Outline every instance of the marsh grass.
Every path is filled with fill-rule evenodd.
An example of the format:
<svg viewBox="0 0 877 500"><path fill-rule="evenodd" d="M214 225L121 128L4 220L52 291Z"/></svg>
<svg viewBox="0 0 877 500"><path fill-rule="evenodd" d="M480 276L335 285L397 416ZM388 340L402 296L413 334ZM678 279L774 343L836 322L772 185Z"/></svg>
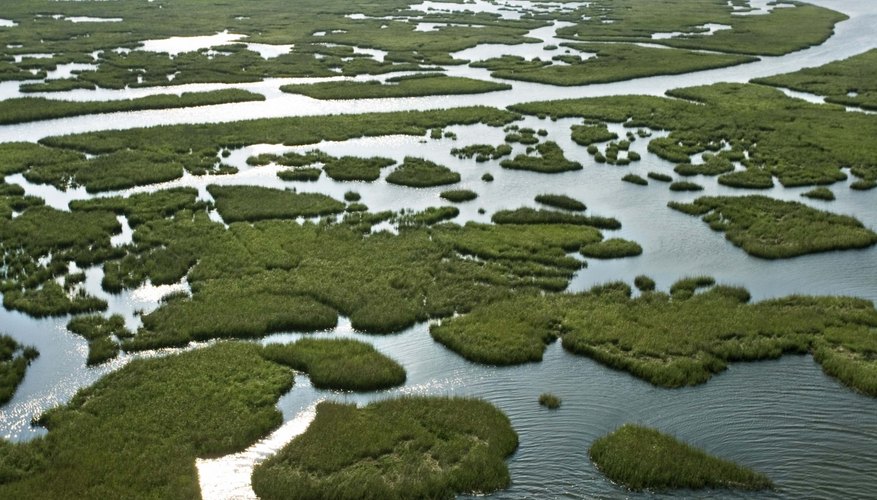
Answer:
<svg viewBox="0 0 877 500"><path fill-rule="evenodd" d="M824 187L818 187L801 194L801 196L813 199L817 199L825 201L831 201L835 200L835 196L833 192L829 189Z"/></svg>
<svg viewBox="0 0 877 500"><path fill-rule="evenodd" d="M637 185L643 186L648 185L648 181L640 176L636 174L626 174L622 179L623 181Z"/></svg>
<svg viewBox="0 0 877 500"><path fill-rule="evenodd" d="M612 368L625 371L657 386L671 388L706 383L713 375L724 371L730 362L775 359L786 353L813 353L818 362L825 362L824 371L853 388L870 395L877 395L877 386L873 381L875 369L872 353L877 349L877 311L870 301L846 297L819 297L793 296L753 303L747 290L737 287L713 286L711 277L695 277L682 280L671 287L672 294L648 291L633 299L626 283L611 283L596 287L587 293L540 296L518 296L476 307L469 314L445 320L429 330L435 339L470 360L488 364L515 364L541 360L545 345L561 337L564 349L593 359Z"/></svg>
<svg viewBox="0 0 877 500"><path fill-rule="evenodd" d="M551 194L540 194L535 197L536 202L550 207L563 209L571 211L585 211L587 207L584 203L580 201L565 195Z"/></svg>
<svg viewBox="0 0 877 500"><path fill-rule="evenodd" d="M655 290L656 284L654 280L648 276L644 275L637 275L634 280L634 285L642 292L649 292Z"/></svg>
<svg viewBox="0 0 877 500"><path fill-rule="evenodd" d="M772 482L764 475L726 460L715 457L656 430L627 423L608 435L596 440L589 449L589 456L600 471L613 481L635 491L652 490L723 488L749 490L772 489Z"/></svg>
<svg viewBox="0 0 877 500"><path fill-rule="evenodd" d="M554 210L535 209L526 207L513 210L501 210L494 213L491 219L495 224L566 224L591 226L602 229L620 229L621 225L616 219L597 216L590 216Z"/></svg>
<svg viewBox="0 0 877 500"><path fill-rule="evenodd" d="M89 352L86 362L88 366L100 364L116 357L120 350L118 341L132 336L131 332L126 328L124 318L119 315L113 315L108 318L98 315L74 317L67 325L68 330L85 338L88 342Z"/></svg>
<svg viewBox="0 0 877 500"><path fill-rule="evenodd" d="M456 203L460 203L470 201L476 199L478 195L474 191L462 189L460 190L453 190L443 191L440 195L440 197L449 201Z"/></svg>
<svg viewBox="0 0 877 500"><path fill-rule="evenodd" d="M395 361L379 352L370 344L350 339L306 339L290 344L267 344L261 354L268 360L308 373L312 383L316 388L358 391L371 391L385 389L404 384L406 377L405 369Z"/></svg>
<svg viewBox="0 0 877 500"><path fill-rule="evenodd" d="M261 347L239 343L221 343L181 354L132 361L79 392L66 404L44 413L38 422L48 428L48 434L42 438L22 443L0 445L0 468L8 473L0 483L0 498L32 498L35 491L45 498L194 498L200 495L195 458L221 456L243 450L282 423L282 416L275 406L279 397L291 387L294 373L289 369L260 357Z"/></svg>
<svg viewBox="0 0 877 500"><path fill-rule="evenodd" d="M650 171L647 175L649 178L661 182L670 182L673 180L672 176L665 174L657 172Z"/></svg>
<svg viewBox="0 0 877 500"><path fill-rule="evenodd" d="M558 409L561 405L561 399L557 396L551 393L542 393L538 399L539 404L551 410Z"/></svg>
<svg viewBox="0 0 877 500"><path fill-rule="evenodd" d="M446 167L421 158L410 157L406 157L403 163L386 177L386 181L392 184L401 185L411 187L429 187L452 184L456 183L460 181L460 175Z"/></svg>
<svg viewBox="0 0 877 500"><path fill-rule="evenodd" d="M377 180L380 176L381 170L394 164L394 160L387 158L378 157L368 158L347 156L339 158L331 158L323 160L325 164L323 168L328 176L334 180L339 181L360 181L371 182Z"/></svg>
<svg viewBox="0 0 877 500"><path fill-rule="evenodd" d="M642 254L642 248L637 242L616 238L612 238L598 242L585 245L580 249L580 253L586 257L602 259L610 259L636 256Z"/></svg>
<svg viewBox="0 0 877 500"><path fill-rule="evenodd" d="M344 210L344 204L328 196L317 193L302 193L252 186L230 186L210 185L207 189L216 201L216 209L227 223L243 221L250 222L267 219L293 219L299 217L313 217L339 213Z"/></svg>
<svg viewBox="0 0 877 500"><path fill-rule="evenodd" d="M761 196L752 195L743 197L700 197L690 204L671 202L667 206L692 215L701 215L703 221L709 224L712 230L724 232L728 240L752 255L768 259L787 258L812 253L837 250L864 248L877 244L877 235L854 218L812 208L799 202L783 201Z"/></svg>
<svg viewBox="0 0 877 500"><path fill-rule="evenodd" d="M7 403L13 396L18 386L24 378L27 368L31 362L39 356L39 352L35 348L24 346L15 341L12 337L0 334L0 405Z"/></svg>
<svg viewBox="0 0 877 500"><path fill-rule="evenodd" d="M277 172L277 177L285 181L295 181L314 182L318 180L322 174L322 170L315 168L293 168L282 170Z"/></svg>
<svg viewBox="0 0 877 500"><path fill-rule="evenodd" d="M513 453L519 443L506 415L488 403L472 399L429 397L406 397L375 402L361 408L334 402L323 402L318 405L316 417L306 431L254 469L252 479L253 489L260 498L452 498L459 494L492 492L509 486L510 478L504 459Z"/></svg>
<svg viewBox="0 0 877 500"><path fill-rule="evenodd" d="M462 77L452 77L439 74L415 75L415 77L397 77L389 79L384 83L375 80L363 82L343 81L317 82L319 83L284 85L280 87L282 92L301 94L317 99L355 99L416 97L434 95L445 95L476 94L511 89L511 85Z"/></svg>
<svg viewBox="0 0 877 500"><path fill-rule="evenodd" d="M559 173L569 171L581 170L582 166L580 163L568 160L565 156L561 148L553 141L549 141L538 144L534 149L540 156L518 155L513 159L507 160L503 160L500 165L504 168L516 170L525 170L543 173Z"/></svg>
<svg viewBox="0 0 877 500"><path fill-rule="evenodd" d="M670 184L669 189L672 191L699 191L703 190L703 186L693 182L685 181L677 181Z"/></svg>

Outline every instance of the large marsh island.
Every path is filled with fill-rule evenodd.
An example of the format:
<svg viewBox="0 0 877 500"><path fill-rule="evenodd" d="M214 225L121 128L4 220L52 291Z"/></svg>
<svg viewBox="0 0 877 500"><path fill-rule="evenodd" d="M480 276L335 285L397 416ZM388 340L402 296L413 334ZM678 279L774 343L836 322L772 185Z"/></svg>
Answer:
<svg viewBox="0 0 877 500"><path fill-rule="evenodd" d="M854 0L626 0L280 1L149 0L83 1L16 0L5 2L0 18L0 498L453 498L458 496L608 498L864 497L874 492L877 463L877 152L875 6Z"/></svg>

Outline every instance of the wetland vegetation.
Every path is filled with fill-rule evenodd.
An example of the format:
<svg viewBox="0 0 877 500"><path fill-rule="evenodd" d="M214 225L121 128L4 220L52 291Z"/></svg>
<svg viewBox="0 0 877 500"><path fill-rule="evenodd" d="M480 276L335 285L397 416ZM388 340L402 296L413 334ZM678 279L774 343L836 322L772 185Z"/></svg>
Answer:
<svg viewBox="0 0 877 500"><path fill-rule="evenodd" d="M21 345L8 335L0 335L0 405L7 403L13 396L17 387L24 378L27 368L32 361L38 357L39 353L35 348Z"/></svg>
<svg viewBox="0 0 877 500"><path fill-rule="evenodd" d="M632 424L625 424L608 435L596 440L589 449L589 456L599 470L614 482L636 491L646 490L657 491L685 489L726 488L730 489L757 490L771 489L774 485L765 475L723 459L715 457L654 429Z"/></svg>
<svg viewBox="0 0 877 500"><path fill-rule="evenodd" d="M798 202L783 201L761 196L751 195L743 197L701 197L688 204L670 201L668 206L683 213L700 216L715 231L724 232L727 239L750 254L758 257L772 259L787 258L810 253L838 250L864 248L877 244L877 233L865 227L855 218L815 209Z"/></svg>
<svg viewBox="0 0 877 500"><path fill-rule="evenodd" d="M565 350L589 357L612 368L626 371L655 385L670 388L704 383L732 362L777 358L785 353L812 353L826 372L853 388L871 396L877 396L874 374L877 368L869 358L877 348L877 311L871 301L846 297L819 297L793 296L753 303L746 289L722 285L714 286L711 277L698 277L679 281L670 294L646 291L636 298L630 298L631 288L623 283L610 283L580 294L523 295L477 307L470 314L446 320L430 329L433 338L470 360L490 364L514 364L541 360L545 345L561 337Z"/></svg>
<svg viewBox="0 0 877 500"><path fill-rule="evenodd" d="M511 85L461 77L452 77L441 74L426 73L417 75L404 77L394 77L387 79L385 84L378 81L359 82L355 81L338 81L304 84L286 85L280 87L283 92L302 94L317 99L356 99L413 97L438 95L476 94L510 89Z"/></svg>
<svg viewBox="0 0 877 500"><path fill-rule="evenodd" d="M257 466L252 475L253 489L260 498L336 498L343 499L366 498L452 498L459 494L492 492L509 486L510 477L504 460L517 449L518 439L507 417L489 403L472 399L429 397L407 397L374 402L363 407L333 402L323 402L318 405L316 417L305 432L294 439L276 454Z"/></svg>

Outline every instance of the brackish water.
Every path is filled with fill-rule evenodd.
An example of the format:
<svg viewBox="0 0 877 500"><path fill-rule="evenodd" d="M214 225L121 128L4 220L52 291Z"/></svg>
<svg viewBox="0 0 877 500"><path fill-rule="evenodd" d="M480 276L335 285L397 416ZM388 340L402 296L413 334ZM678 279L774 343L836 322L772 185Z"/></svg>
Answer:
<svg viewBox="0 0 877 500"><path fill-rule="evenodd" d="M399 394L453 394L486 398L507 413L520 437L520 447L510 461L513 487L494 495L499 498L635 496L609 483L589 462L586 449L594 439L629 421L652 426L702 448L767 473L780 489L769 494L679 492L674 497L864 498L877 490L877 400L858 395L823 374L810 356L787 356L775 361L735 364L703 386L677 390L661 389L551 345L541 363L502 368L474 365L432 341L425 323L389 337L355 334L344 321L337 329L318 336L351 336L369 342L404 365L409 377L405 387L383 393L362 395L312 389L306 376L297 376L296 386L277 403L287 423L264 443L241 455L199 464L205 498L247 497L249 468L306 427L316 401L327 398L359 403ZM645 152L648 139L638 139L631 148L644 158L626 168L595 164L569 137L569 126L577 120L542 121L531 117L520 125L546 129L571 159L584 163L583 171L550 175L500 169L497 162L482 164L450 156L449 149L476 143L501 144L504 132L487 126L449 127L459 139L425 140L421 137L389 136L290 148L277 145L257 145L235 151L225 161L242 169L235 176L183 178L169 183L132 189L121 194L185 185L197 187L204 200L208 183L249 184L322 192L340 198L346 190L358 191L372 211L441 205L440 188L416 190L384 183L337 183L324 176L316 183L285 183L276 177L277 167L247 167L244 160L252 154L318 148L332 155L388 156L400 161L406 155L423 156L460 172L463 181L453 188L473 189L480 198L460 205L459 221L486 221L495 210L533 204L536 193L564 193L586 202L589 213L619 218L624 228L604 234L637 240L645 250L640 257L608 261L593 260L572 280L570 291L584 290L597 283L648 274L664 289L681 276L708 273L724 283L747 286L755 300L797 293L854 295L877 302L877 250L833 252L771 262L751 257L698 219L665 208L668 200L687 201L703 195L742 194L703 176L692 179L706 188L700 193L675 193L653 180L647 188L620 182L625 173L671 172L673 165ZM441 108L481 104L501 107L531 100L635 93L658 95L671 88L725 81L738 82L842 59L877 46L877 6L871 2L819 0L813 2L851 15L825 44L784 56L730 68L571 89L511 81L513 90L482 95L347 101L320 101L279 92L279 84L326 79L273 79L250 85L191 85L161 88L65 92L48 97L76 100L123 99L153 94L235 87L264 93L268 101L193 108L87 116L0 127L0 141L36 140L49 135L149 125L227 121L259 117ZM85 368L86 341L66 331L67 318L34 319L20 313L0 309L0 329L41 352L12 401L0 409L0 436L20 442L45 432L28 424L34 415L69 400L77 389L124 365L133 355L93 368ZM847 180L831 187L838 199L829 203L799 197L806 189L777 188L759 193L853 216L876 229L875 192L850 191ZM88 268L86 290L110 301L110 312L123 314L131 328L139 324L138 312L152 310L164 294L187 287L185 281L170 287L145 286L115 296L100 291L101 270ZM538 57L558 26L532 32L544 42L513 47L481 46L457 55L476 59L509 53ZM72 200L90 197L83 189L62 193L50 187L31 185L20 176L9 176L6 182L17 183L61 210ZM564 399L561 409L552 413L535 403L539 393L550 391ZM465 67L448 67L449 74L491 79L486 71ZM17 97L17 82L0 84L0 98ZM272 335L266 341L291 341L301 334ZM496 178L491 184L479 180L487 170ZM136 354L154 357L179 350Z"/></svg>

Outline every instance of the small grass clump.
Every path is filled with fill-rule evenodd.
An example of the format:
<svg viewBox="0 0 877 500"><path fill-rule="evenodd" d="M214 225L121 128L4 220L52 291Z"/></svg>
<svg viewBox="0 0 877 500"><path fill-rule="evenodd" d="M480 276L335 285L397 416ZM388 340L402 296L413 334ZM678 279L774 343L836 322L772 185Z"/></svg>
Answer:
<svg viewBox="0 0 877 500"><path fill-rule="evenodd" d="M454 184L460 181L460 175L446 167L421 158L410 157L406 157L403 163L388 175L386 179L389 183L411 187L430 187L443 185Z"/></svg>
<svg viewBox="0 0 877 500"><path fill-rule="evenodd" d="M637 185L643 186L648 185L648 181L640 176L635 174L626 174L622 179L623 181Z"/></svg>
<svg viewBox="0 0 877 500"><path fill-rule="evenodd" d="M100 364L116 357L120 351L118 340L129 338L133 335L125 326L124 318L119 315L114 315L108 318L98 315L74 317L67 325L68 330L83 337L88 341L89 351L86 363L89 366Z"/></svg>
<svg viewBox="0 0 877 500"><path fill-rule="evenodd" d="M877 180L870 180L860 179L851 183L850 186L851 189L861 191L865 191L873 189L877 186Z"/></svg>
<svg viewBox="0 0 877 500"><path fill-rule="evenodd" d="M826 201L831 201L835 200L835 196L833 192L829 189L825 187L818 187L801 194L804 197Z"/></svg>
<svg viewBox="0 0 877 500"><path fill-rule="evenodd" d="M636 242L618 238L612 238L603 241L586 245L581 248L580 252L583 256L588 257L602 259L610 259L627 257L640 255L642 252L642 247Z"/></svg>
<svg viewBox="0 0 877 500"><path fill-rule="evenodd" d="M478 195L474 191L462 189L457 190L453 190L443 191L440 195L440 197L449 201L456 203L460 203L476 199Z"/></svg>
<svg viewBox="0 0 877 500"><path fill-rule="evenodd" d="M535 202L555 208L558 208L573 211L585 211L587 207L585 204L580 201L565 195L549 194L540 194L535 197Z"/></svg>
<svg viewBox="0 0 877 500"><path fill-rule="evenodd" d="M647 174L648 178L661 182L670 182L673 180L672 176L657 172L651 171Z"/></svg>
<svg viewBox="0 0 877 500"><path fill-rule="evenodd" d="M551 393L542 393L539 397L538 401L540 405L552 410L560 407L561 403L561 398Z"/></svg>
<svg viewBox="0 0 877 500"><path fill-rule="evenodd" d="M481 163L491 160L496 160L502 157L507 156L512 152L511 146L507 144L502 144L498 146L494 146L486 144L474 144L465 147L452 149L451 154L461 159L470 159L474 157L476 162Z"/></svg>
<svg viewBox="0 0 877 500"><path fill-rule="evenodd" d="M486 173L482 175L481 179L485 182L491 182L494 180L494 176L493 175L489 173Z"/></svg>
<svg viewBox="0 0 877 500"><path fill-rule="evenodd" d="M648 276L644 275L637 275L634 280L634 285L642 292L647 292L654 291L656 287L656 284L654 280Z"/></svg>
<svg viewBox="0 0 877 500"><path fill-rule="evenodd" d="M340 213L344 211L344 203L325 195L317 193L298 193L289 191L252 186L231 186L209 185L208 192L216 199L216 209L227 223L245 221L250 222L267 219L293 219L299 217L312 217Z"/></svg>
<svg viewBox="0 0 877 500"><path fill-rule="evenodd" d="M656 430L636 425L626 424L608 435L596 440L589 449L589 456L600 471L613 481L635 491L652 490L722 488L750 490L772 489L772 482L764 475L726 460L715 457Z"/></svg>
<svg viewBox="0 0 877 500"><path fill-rule="evenodd" d="M267 344L261 354L268 360L308 373L315 388L360 391L371 391L385 389L404 384L406 377L405 369L395 361L379 352L370 344L350 339L303 339L291 344Z"/></svg>
<svg viewBox="0 0 877 500"><path fill-rule="evenodd" d="M713 230L725 232L726 238L752 255L768 259L787 258L810 253L868 247L877 244L877 235L854 218L812 208L798 202L782 201L767 197L751 195L743 197L700 197L690 204L671 202L667 206L688 214L700 216Z"/></svg>
<svg viewBox="0 0 877 500"><path fill-rule="evenodd" d="M696 183L687 181L678 181L670 184L669 189L673 191L699 191L704 190L702 186Z"/></svg>
<svg viewBox="0 0 877 500"><path fill-rule="evenodd" d="M358 192L352 191L346 191L343 197L345 201L350 202L357 202L361 200L361 196Z"/></svg>
<svg viewBox="0 0 877 500"><path fill-rule="evenodd" d="M774 185L773 178L770 172L760 169L751 168L746 170L728 173L718 177L718 183L730 187L746 189L771 189Z"/></svg>
<svg viewBox="0 0 877 500"><path fill-rule="evenodd" d="M580 163L568 160L565 156L561 148L553 140L536 145L535 150L540 156L518 155L513 159L508 160L504 160L499 164L504 168L518 170L525 170L544 173L558 173L570 171L581 170L582 166Z"/></svg>
<svg viewBox="0 0 877 500"><path fill-rule="evenodd" d="M24 378L27 368L31 362L38 357L39 353L35 348L31 347L23 346L17 342L10 336L0 334L0 405L7 403L13 396L18 386Z"/></svg>
<svg viewBox="0 0 877 500"><path fill-rule="evenodd" d="M332 402L318 403L316 417L307 430L274 455L255 467L252 478L253 490L262 499L315 498L452 498L458 494L477 493L484 494L507 487L511 480L504 459L513 453L519 441L506 416L489 403L472 399L429 397L407 397L376 402L363 407Z"/></svg>

